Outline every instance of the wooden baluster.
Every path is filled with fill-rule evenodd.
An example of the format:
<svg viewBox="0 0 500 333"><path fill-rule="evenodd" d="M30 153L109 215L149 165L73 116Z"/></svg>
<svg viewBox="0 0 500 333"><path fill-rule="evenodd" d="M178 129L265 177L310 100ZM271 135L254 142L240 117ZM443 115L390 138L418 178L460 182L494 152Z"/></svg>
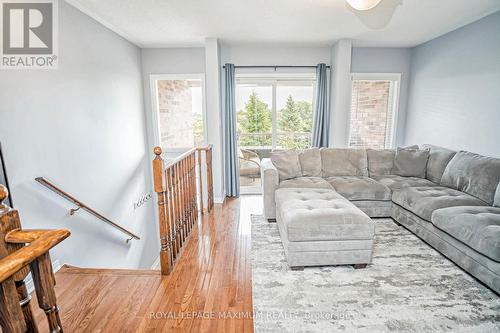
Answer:
<svg viewBox="0 0 500 333"><path fill-rule="evenodd" d="M6 187L0 184L0 258L16 251L24 246L23 244L12 244L5 242L5 235L10 231L17 229L21 229L21 225L18 211L10 208L2 203L8 196L8 191ZM21 307L24 318L25 327L27 332L37 333L38 331L36 324L35 325L30 305L30 297L28 294L24 281L29 272L29 267L25 267L12 276L16 290L18 303L21 302ZM12 291L4 289L4 292L10 293ZM8 286L4 287L9 289L12 287Z"/></svg>
<svg viewBox="0 0 500 333"><path fill-rule="evenodd" d="M188 236L189 234L190 236L191 232L192 216L190 206L190 199L189 194L190 188L189 184L190 180L189 171L189 161L190 155L188 155L185 160L185 182L186 186L185 187L186 191L185 195L186 201L187 223Z"/></svg>
<svg viewBox="0 0 500 333"><path fill-rule="evenodd" d="M173 263L177 257L178 251L178 243L176 237L177 233L175 229L175 217L172 188L172 178L171 169L170 167L165 170L165 178L166 188L165 195L167 202L167 217L168 233L170 241L171 246L172 258Z"/></svg>
<svg viewBox="0 0 500 333"><path fill-rule="evenodd" d="M196 205L195 198L195 171L194 173L195 165L195 161L196 151L194 151L190 156L190 205L191 209L192 219L191 224L192 222L191 228L193 228L195 223L196 223L197 217Z"/></svg>
<svg viewBox="0 0 500 333"><path fill-rule="evenodd" d="M180 249L181 251L184 244L185 238L185 234L183 228L183 223L182 217L183 219L182 202L180 174L180 166L178 162L174 164L174 171L176 199L177 217L177 221L178 231L180 235Z"/></svg>
<svg viewBox="0 0 500 333"><path fill-rule="evenodd" d="M204 205L203 200L203 186L202 167L202 149L198 149L197 151L198 159L198 178L199 184L198 182L199 188L199 192L200 200L199 198L200 204L200 209L203 214Z"/></svg>
<svg viewBox="0 0 500 333"><path fill-rule="evenodd" d="M208 186L207 184L208 196L208 204L207 204L209 213L212 210L213 206L213 186L212 165L212 147L209 147L206 152L206 159L207 167L206 165L207 171L207 180Z"/></svg>
<svg viewBox="0 0 500 333"><path fill-rule="evenodd" d="M194 209L194 212L195 218L193 223L197 224L198 220L198 205L196 187L196 153L194 152L192 156L192 197Z"/></svg>
<svg viewBox="0 0 500 333"><path fill-rule="evenodd" d="M186 241L188 234L187 236L186 225L186 211L185 207L184 186L184 175L183 164L183 160L182 160L178 162L179 172L179 189L180 193L181 215L181 220L182 230L184 237L184 242Z"/></svg>
<svg viewBox="0 0 500 333"><path fill-rule="evenodd" d="M55 279L53 275L52 266L49 253L47 252L36 259L35 261L31 262L30 266L39 306L45 313L48 321L49 331L54 333L63 331L60 319L59 314L54 287L55 287Z"/></svg>
<svg viewBox="0 0 500 333"><path fill-rule="evenodd" d="M161 249L160 250L160 266L162 275L168 275L172 269L172 263L171 254L169 222L166 215L168 207L166 204L166 194L164 188L164 183L163 160L161 156L162 151L160 147L155 147L154 152L156 156L153 162L154 191L157 193L158 201L159 224L160 240Z"/></svg>
<svg viewBox="0 0 500 333"><path fill-rule="evenodd" d="M210 150L207 149L205 152L206 156L205 155L206 161L207 189L207 211L210 212L211 210L211 203L210 184Z"/></svg>
<svg viewBox="0 0 500 333"><path fill-rule="evenodd" d="M182 226L185 237L186 240L188 236L187 223L187 214L185 192L185 163L185 159L183 159L179 161L180 173L180 180L181 188L180 186L181 194L182 216Z"/></svg>
<svg viewBox="0 0 500 333"><path fill-rule="evenodd" d="M27 327L25 322L24 317L19 301L19 300L14 280L12 277L0 284L0 325L3 333L23 333L27 331Z"/></svg>
<svg viewBox="0 0 500 333"><path fill-rule="evenodd" d="M185 177L186 191L185 195L186 199L187 223L187 228L189 236L191 234L192 226L192 221L193 217L191 208L190 195L190 160L191 154L186 157L185 162Z"/></svg>
<svg viewBox="0 0 500 333"><path fill-rule="evenodd" d="M181 213L180 206L181 208L179 191L178 172L177 164L172 165L174 183L175 203L175 222L178 238L179 236L179 252L180 254L182 248L182 244L184 243L181 224Z"/></svg>
<svg viewBox="0 0 500 333"><path fill-rule="evenodd" d="M176 257L180 248L180 236L178 232L177 209L177 199L176 190L175 175L175 171L173 165L171 165L168 170L169 170L170 178L170 194L172 206L172 219L174 231L174 234L176 238L176 241L177 245L176 246L177 250Z"/></svg>
<svg viewBox="0 0 500 333"><path fill-rule="evenodd" d="M192 157L194 153L191 154L190 153L186 161L187 169L187 181L188 191L187 195L188 201L189 221L189 231L193 233L193 223L194 219L193 208L192 194L191 192L192 190L191 185L192 187L192 182L191 177L192 179L191 170L191 157Z"/></svg>
<svg viewBox="0 0 500 333"><path fill-rule="evenodd" d="M15 283L22 310L27 328L26 331L32 333L38 333L38 329L34 320L33 314L32 313L30 303L31 305L31 295L29 294L24 280L19 281L15 281Z"/></svg>
<svg viewBox="0 0 500 333"><path fill-rule="evenodd" d="M184 229L186 233L186 237L188 237L190 233L189 228L189 214L187 200L187 184L186 179L187 181L186 164L186 158L185 158L181 160L182 169L182 173L183 193L184 213Z"/></svg>

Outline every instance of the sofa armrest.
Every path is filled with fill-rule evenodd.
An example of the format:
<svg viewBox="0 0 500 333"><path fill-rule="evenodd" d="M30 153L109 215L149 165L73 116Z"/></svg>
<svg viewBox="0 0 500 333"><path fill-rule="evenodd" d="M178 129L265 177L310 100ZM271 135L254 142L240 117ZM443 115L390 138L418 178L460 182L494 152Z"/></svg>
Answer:
<svg viewBox="0 0 500 333"><path fill-rule="evenodd" d="M267 219L276 219L275 196L275 191L277 190L279 183L279 176L278 171L269 158L264 158L261 162L261 173L262 191L264 203L264 214Z"/></svg>

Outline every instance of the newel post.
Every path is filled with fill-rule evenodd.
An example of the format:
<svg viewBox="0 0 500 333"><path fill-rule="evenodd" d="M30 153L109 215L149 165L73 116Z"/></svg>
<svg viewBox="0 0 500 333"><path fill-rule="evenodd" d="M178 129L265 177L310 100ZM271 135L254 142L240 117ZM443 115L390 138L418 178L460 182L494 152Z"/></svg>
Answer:
<svg viewBox="0 0 500 333"><path fill-rule="evenodd" d="M162 275L167 275L172 271L171 248L171 244L172 244L167 224L167 218L166 214L167 210L166 196L164 184L164 179L163 160L161 156L162 152L161 147L154 147L154 153L156 156L152 163L153 169L154 190L157 194L158 202L159 228L160 236L160 243L161 247L160 254L160 263Z"/></svg>
<svg viewBox="0 0 500 333"><path fill-rule="evenodd" d="M18 294L15 283L15 276L12 276L0 284L0 325L3 332L10 333L25 332L27 331L27 327L21 306L20 306ZM12 229L20 227L19 218L17 212L3 203L7 198L9 194L7 189L4 185L0 184L0 258L6 257L9 253L9 249L4 239L6 233ZM23 269L23 279L27 274L27 270ZM19 272L15 274L19 277Z"/></svg>

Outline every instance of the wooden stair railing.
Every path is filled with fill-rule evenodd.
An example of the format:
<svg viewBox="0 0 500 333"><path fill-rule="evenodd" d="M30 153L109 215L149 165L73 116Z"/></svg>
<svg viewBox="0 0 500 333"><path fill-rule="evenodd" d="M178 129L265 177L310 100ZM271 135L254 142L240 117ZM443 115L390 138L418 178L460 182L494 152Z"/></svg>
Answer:
<svg viewBox="0 0 500 333"><path fill-rule="evenodd" d="M55 282L49 250L58 244L70 235L69 230L21 230L21 226L18 211L7 206L2 203L8 196L7 188L0 184L0 325L4 333L33 332L38 332L30 307L30 296L27 291L24 280L31 271L39 307L45 312L50 332L63 332L58 310L54 288Z"/></svg>
<svg viewBox="0 0 500 333"><path fill-rule="evenodd" d="M156 156L152 163L153 169L154 190L157 194L158 200L159 229L160 233L160 263L162 275L168 275L172 271L174 264L178 258L187 238L198 221L199 216L198 203L199 196L203 202L202 191L198 191L196 179L197 153L203 148L193 148L165 164L161 156L162 152L161 147L155 147L153 152ZM208 152L206 160L207 166L207 174L208 204L209 210L214 205L209 202L213 196L210 192L213 187L212 183L211 168L211 147L204 150ZM201 185L201 167L199 167L199 182Z"/></svg>

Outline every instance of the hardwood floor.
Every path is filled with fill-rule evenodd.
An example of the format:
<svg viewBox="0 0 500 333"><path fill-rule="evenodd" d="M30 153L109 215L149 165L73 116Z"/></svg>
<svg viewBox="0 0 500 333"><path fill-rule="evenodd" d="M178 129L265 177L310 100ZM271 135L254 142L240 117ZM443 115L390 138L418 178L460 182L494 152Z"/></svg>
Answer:
<svg viewBox="0 0 500 333"><path fill-rule="evenodd" d="M216 205L212 213L203 217L188 242L171 275L162 277L158 271L148 270L133 271L127 270L84 269L65 267L56 273L56 290L63 328L68 332L253 332L252 309L252 293L250 251L251 247L251 227L250 214L262 214L261 196L244 196L239 199L227 199L224 205ZM42 311L36 311L36 319L41 331L46 331L47 326Z"/></svg>

